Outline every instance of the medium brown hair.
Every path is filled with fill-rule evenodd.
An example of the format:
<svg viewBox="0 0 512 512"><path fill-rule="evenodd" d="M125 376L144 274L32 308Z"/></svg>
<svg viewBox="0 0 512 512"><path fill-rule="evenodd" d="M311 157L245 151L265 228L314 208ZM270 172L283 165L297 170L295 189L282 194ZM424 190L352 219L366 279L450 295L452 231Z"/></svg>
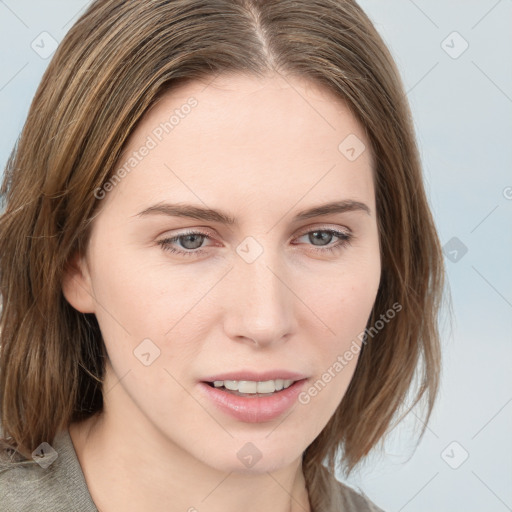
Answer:
<svg viewBox="0 0 512 512"><path fill-rule="evenodd" d="M444 274L442 253L425 192L410 110L396 65L371 21L354 0L95 0L66 35L48 66L34 98L20 138L9 159L0 192L5 210L0 219L0 290L4 301L0 327L0 385L1 415L4 439L26 457L43 441L52 442L56 432L101 410L105 354L101 333L94 315L78 313L64 298L61 287L64 268L72 255L87 248L91 222L101 202L93 194L111 177L126 142L145 113L161 95L178 84L234 71L260 77L270 73L304 77L328 89L344 100L365 130L374 156L374 176L382 268L381 281L368 324L369 330L397 302L403 309L376 334L365 338L353 378L335 414L303 455L303 467L312 506L317 510L325 505L322 460L334 475L339 450L347 475L387 433L416 381L411 406L425 399L427 425L439 385L440 349L437 319L442 297Z"/></svg>

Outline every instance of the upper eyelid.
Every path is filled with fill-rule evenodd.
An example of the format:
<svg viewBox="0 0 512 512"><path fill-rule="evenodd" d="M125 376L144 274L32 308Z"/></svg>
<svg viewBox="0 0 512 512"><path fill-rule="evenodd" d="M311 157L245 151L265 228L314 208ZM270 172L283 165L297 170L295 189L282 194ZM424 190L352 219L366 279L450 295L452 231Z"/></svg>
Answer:
<svg viewBox="0 0 512 512"><path fill-rule="evenodd" d="M299 236L303 234L308 233L312 231L326 231L330 230L339 231L344 231L351 235L352 231L349 227L345 226L323 224L306 227L295 232L301 234L294 236ZM214 231L211 230L211 228L201 227L189 227L187 228L182 228L182 230L174 230L177 232L174 234L170 234L165 236L165 238L171 238L183 236L196 233L210 236L213 238L216 236Z"/></svg>
<svg viewBox="0 0 512 512"><path fill-rule="evenodd" d="M304 234L308 233L312 231L331 231L329 230L338 231L344 231L349 234L353 233L351 229L345 226L322 225L320 226L316 226L305 228L304 229L299 231L299 233Z"/></svg>

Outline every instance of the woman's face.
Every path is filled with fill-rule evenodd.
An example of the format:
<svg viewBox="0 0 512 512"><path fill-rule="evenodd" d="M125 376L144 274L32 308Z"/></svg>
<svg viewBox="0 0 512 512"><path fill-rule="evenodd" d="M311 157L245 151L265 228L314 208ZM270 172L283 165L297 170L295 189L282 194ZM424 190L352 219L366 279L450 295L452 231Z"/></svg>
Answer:
<svg viewBox="0 0 512 512"><path fill-rule="evenodd" d="M133 134L108 186L91 192L101 199L101 210L95 219L86 257L77 261L81 271L65 281L64 293L75 309L96 314L108 353L107 380L104 388L105 408L122 428L148 439L155 439L222 471L271 471L297 460L325 426L342 400L356 366L361 336L374 303L380 279L380 257L370 147L363 130L341 100L308 82L279 78L258 79L225 74L209 84L196 82L183 85L163 97L144 117ZM242 396L205 381L248 381L239 388L243 394L268 391L286 384L286 379L299 382L267 396ZM302 214L332 202L345 207ZM237 382L225 382L226 386L237 387Z"/></svg>

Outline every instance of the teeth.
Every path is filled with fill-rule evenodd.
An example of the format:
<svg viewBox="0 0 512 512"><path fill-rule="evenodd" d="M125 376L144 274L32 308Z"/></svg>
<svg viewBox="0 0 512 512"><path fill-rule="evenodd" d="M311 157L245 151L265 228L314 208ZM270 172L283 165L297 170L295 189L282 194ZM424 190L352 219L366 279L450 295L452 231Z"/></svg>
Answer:
<svg viewBox="0 0 512 512"><path fill-rule="evenodd" d="M290 387L294 382L293 380L275 379L277 380L261 381L235 381L231 380L221 381L214 381L213 383L216 388L224 387L229 390L238 391L241 393L253 394L260 393L272 393Z"/></svg>

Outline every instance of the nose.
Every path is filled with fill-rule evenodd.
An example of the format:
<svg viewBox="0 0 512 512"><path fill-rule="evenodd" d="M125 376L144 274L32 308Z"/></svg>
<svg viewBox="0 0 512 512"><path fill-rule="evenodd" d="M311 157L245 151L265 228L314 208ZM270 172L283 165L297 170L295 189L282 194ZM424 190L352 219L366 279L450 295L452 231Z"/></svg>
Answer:
<svg viewBox="0 0 512 512"><path fill-rule="evenodd" d="M290 289L289 278L284 265L279 263L277 258L265 258L261 257L249 264L242 259L235 261L235 265L229 275L223 291L227 294L226 307L224 311L224 327L225 333L230 339L262 347L283 343L294 330L294 292Z"/></svg>

